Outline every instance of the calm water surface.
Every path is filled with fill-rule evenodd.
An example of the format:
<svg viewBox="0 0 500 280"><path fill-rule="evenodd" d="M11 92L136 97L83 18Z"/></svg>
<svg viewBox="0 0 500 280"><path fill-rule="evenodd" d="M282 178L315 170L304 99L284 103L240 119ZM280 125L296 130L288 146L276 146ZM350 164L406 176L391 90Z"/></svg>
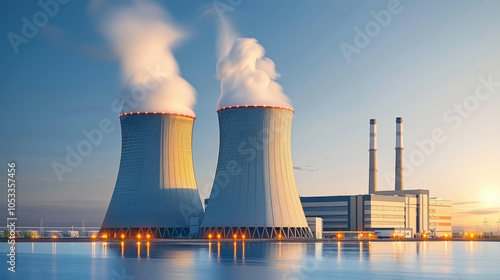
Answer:
<svg viewBox="0 0 500 280"><path fill-rule="evenodd" d="M348 242L318 243L220 242L202 243L154 243L148 244L99 242L91 243L18 243L16 273L7 272L6 254L0 273L0 279L109 279L113 280L132 279L255 279L259 280L266 279L500 279L500 242L378 242L352 243ZM0 243L0 252L7 252L8 244Z"/></svg>

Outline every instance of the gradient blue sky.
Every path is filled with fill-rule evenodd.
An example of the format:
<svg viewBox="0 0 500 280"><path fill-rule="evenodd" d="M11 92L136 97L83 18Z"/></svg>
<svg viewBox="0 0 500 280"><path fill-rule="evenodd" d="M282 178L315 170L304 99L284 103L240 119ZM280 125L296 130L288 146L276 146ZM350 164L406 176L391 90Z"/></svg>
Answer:
<svg viewBox="0 0 500 280"><path fill-rule="evenodd" d="M368 184L368 138L370 117L378 119L379 151L379 189L393 189L393 181L385 175L394 172L395 118L400 115L405 121L405 150L407 157L421 150L415 142L432 137L433 129L441 129L447 137L411 171L407 172L406 187L431 189L431 196L454 200L454 225L473 225L488 218L491 224L500 218L500 86L493 87L492 93L463 118L453 111L455 104L470 102L481 77L500 82L500 28L500 1L401 1L402 9L359 54L353 54L349 64L339 48L342 41L354 45L355 26L362 29L374 18L369 12L387 9L388 1L326 1L244 1L225 14L240 35L255 38L262 44L281 76L278 80L293 103L295 111L292 144L298 190L301 195L330 195L367 193ZM0 10L1 94L1 162L17 161L18 183L18 216L22 225L38 224L43 217L45 225L79 225L84 218L88 225L100 225L112 193L119 165L121 141L118 116L109 109L121 89L119 64L105 44L88 12L89 1L72 1L60 7L59 11L39 33L15 53L7 37L8 32L21 33L22 17L31 18L40 8L34 1L7 1ZM198 92L193 148L196 175L202 199L208 198L216 166L219 139L216 106L220 90L216 74L216 25L214 16L201 16L212 7L212 1L162 1L174 20L190 35L174 51L184 77ZM111 118L115 127L81 164L59 182L51 166L52 161L64 162L66 145L72 147L85 138L80 131L97 128L102 118ZM0 209L6 209L5 190L1 195ZM0 177L6 182L6 167ZM1 211L0 218L4 219L6 211Z"/></svg>

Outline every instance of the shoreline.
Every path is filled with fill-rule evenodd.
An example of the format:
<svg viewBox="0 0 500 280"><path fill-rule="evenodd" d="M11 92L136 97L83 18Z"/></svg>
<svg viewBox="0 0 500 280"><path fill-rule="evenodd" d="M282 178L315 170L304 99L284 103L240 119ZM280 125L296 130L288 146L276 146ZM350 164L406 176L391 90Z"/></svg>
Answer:
<svg viewBox="0 0 500 280"><path fill-rule="evenodd" d="M163 239L141 240L134 239L116 240L115 239L109 240L93 240L90 238L58 238L56 239L48 238L30 239L20 238L15 240L16 243L51 243L55 242L60 243L74 243L99 242L118 243L122 242L129 243L141 242L179 244L182 243L190 243L195 244L213 242L222 242L226 243L239 242L277 243L281 242L286 243L335 243L339 242L346 243L357 243L361 242L365 243L372 242L392 242L396 241L403 242L443 242L447 241L458 242L468 242L472 241L477 242L500 242L500 239L476 239L472 240L468 239L450 239L446 240L437 238L435 239L419 239L415 238L401 239L344 239L340 240L334 239L257 239L219 239L221 240L213 239ZM0 238L0 243L8 243L8 238Z"/></svg>

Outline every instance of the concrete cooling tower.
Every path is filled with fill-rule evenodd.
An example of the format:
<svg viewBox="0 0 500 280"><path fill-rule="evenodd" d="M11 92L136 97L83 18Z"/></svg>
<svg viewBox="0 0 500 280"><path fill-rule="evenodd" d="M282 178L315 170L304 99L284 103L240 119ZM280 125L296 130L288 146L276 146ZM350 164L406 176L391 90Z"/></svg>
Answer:
<svg viewBox="0 0 500 280"><path fill-rule="evenodd" d="M159 113L127 113L120 115L122 134L122 147L121 160L115 189L100 231L101 236L105 234L110 238L134 238L139 235L145 236L149 234L152 238L166 238L185 237L189 236L190 217L203 217L203 210L196 183L194 173L192 154L192 137L194 117L182 115Z"/></svg>
<svg viewBox="0 0 500 280"><path fill-rule="evenodd" d="M237 106L218 109L220 132L220 143L218 163L213 186L198 237L203 238L217 237L226 238L259 238L311 238L312 234L308 226L296 187L291 152L291 130L293 113L291 109L261 106Z"/></svg>

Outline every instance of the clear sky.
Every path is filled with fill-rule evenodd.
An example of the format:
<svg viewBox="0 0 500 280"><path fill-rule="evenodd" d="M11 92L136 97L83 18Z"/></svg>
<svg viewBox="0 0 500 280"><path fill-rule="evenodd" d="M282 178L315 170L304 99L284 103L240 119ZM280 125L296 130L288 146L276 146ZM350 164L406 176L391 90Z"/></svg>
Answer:
<svg viewBox="0 0 500 280"><path fill-rule="evenodd" d="M368 170L369 118L376 118L378 122L379 189L393 189L395 131L395 117L404 117L406 176L406 189L422 188L431 190L431 195L454 201L453 224L459 226L474 226L487 218L493 229L500 218L500 37L500 1L400 1L399 5L386 1L272 1L227 1L224 13L240 36L256 38L266 50L266 55L274 61L281 76L277 81L291 100L295 110L292 145L297 184L300 195L366 194L368 187ZM9 32L22 36L23 16L33 23L33 16L43 9L34 1L6 1L0 11L0 70L1 114L0 154L2 163L17 162L19 224L37 225L42 217L46 225L79 225L84 218L87 225L100 225L112 194L119 166L121 141L118 115L109 108L122 88L119 62L111 53L89 12L96 1L69 1L60 7L42 28L15 49L9 39ZM209 196L217 161L219 135L216 110L221 84L216 78L216 42L217 28L214 17L205 13L214 6L212 1L161 1L174 20L188 35L174 50L182 75L198 91L193 148L196 177L202 199ZM55 160L64 164L68 146L74 149L85 137L81 131L96 129L103 118L110 118L114 128L83 160L59 181L51 166ZM391 11L391 18L377 28L372 22L380 10ZM356 37L357 28L371 32L368 42ZM1 194L0 209L6 209L6 188ZM5 183L7 166L0 175ZM352 53L345 56L347 44ZM1 210L0 218L4 219L6 211Z"/></svg>

